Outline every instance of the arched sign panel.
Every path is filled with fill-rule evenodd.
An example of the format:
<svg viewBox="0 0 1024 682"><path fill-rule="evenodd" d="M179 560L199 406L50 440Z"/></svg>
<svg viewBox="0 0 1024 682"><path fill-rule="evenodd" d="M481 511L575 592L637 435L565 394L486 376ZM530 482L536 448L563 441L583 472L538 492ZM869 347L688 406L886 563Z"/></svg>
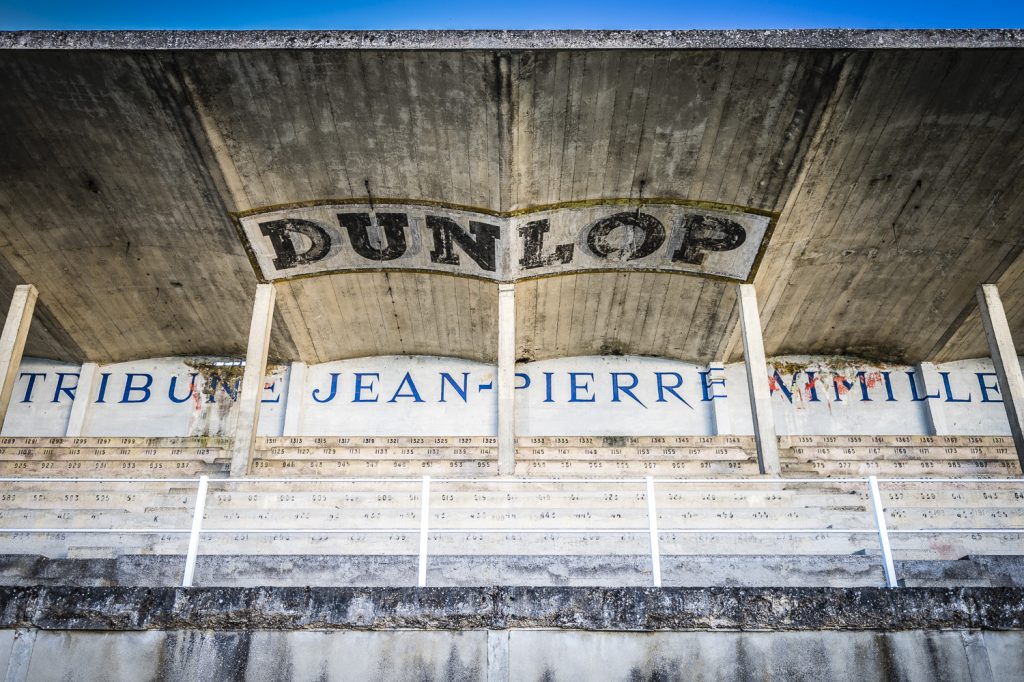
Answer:
<svg viewBox="0 0 1024 682"><path fill-rule="evenodd" d="M264 280L271 281L332 272L391 269L437 271L503 281L586 270L631 270L677 272L740 281L749 280L774 221L772 213L719 205L649 201L640 206L620 202L565 206L501 215L423 204L376 202L372 205L347 203L322 204L244 213L237 218L252 259Z"/></svg>

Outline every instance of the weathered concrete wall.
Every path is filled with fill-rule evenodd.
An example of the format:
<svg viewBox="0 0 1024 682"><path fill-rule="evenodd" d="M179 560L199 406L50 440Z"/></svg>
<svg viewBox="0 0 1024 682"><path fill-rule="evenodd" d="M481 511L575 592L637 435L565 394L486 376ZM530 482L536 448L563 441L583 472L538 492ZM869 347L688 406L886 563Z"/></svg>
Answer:
<svg viewBox="0 0 1024 682"><path fill-rule="evenodd" d="M519 436L603 435L615 436L752 434L752 427L743 364L718 369L666 359L629 356L582 356L517 364L516 429ZM462 359L425 356L378 356L310 365L293 387L288 366L275 366L267 375L260 415L260 435L429 436L491 436L496 434L495 366ZM942 411L945 435L1005 435L1010 433L990 360L982 359L936 365L932 384L921 383L921 369L908 366L877 366L840 358L794 356L770 360L770 385L777 432L781 435L929 435L934 431L930 413ZM91 396L77 396L78 371L75 366L31 359L24 361L2 435L64 436L73 399L89 401L80 436L128 436L223 435L230 432L241 368L227 360L164 358L101 366ZM287 410L295 410L295 432L283 433Z"/></svg>
<svg viewBox="0 0 1024 682"><path fill-rule="evenodd" d="M1020 590L692 590L496 589L314 590L306 589L238 590L0 590L0 665L9 680L502 680L918 680L1009 680L1024 677L1024 593Z"/></svg>
<svg viewBox="0 0 1024 682"><path fill-rule="evenodd" d="M337 680L496 681L544 682L586 680L658 681L805 680L867 681L875 680L996 682L1024 677L1024 634L959 631L950 632L654 633L615 633L553 632L532 630L443 632L298 632L178 630L123 633L45 631L32 634L19 631L20 656L7 665L23 675L7 679L38 681L175 680L246 681L307 680L320 682ZM4 631L0 646L10 652L14 632Z"/></svg>

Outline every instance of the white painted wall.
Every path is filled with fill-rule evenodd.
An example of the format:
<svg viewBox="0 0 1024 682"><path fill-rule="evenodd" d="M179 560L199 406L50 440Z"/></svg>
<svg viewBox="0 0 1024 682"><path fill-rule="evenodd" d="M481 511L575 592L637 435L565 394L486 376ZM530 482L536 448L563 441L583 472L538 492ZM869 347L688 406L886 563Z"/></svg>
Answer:
<svg viewBox="0 0 1024 682"><path fill-rule="evenodd" d="M212 366L216 359L157 358L101 366L86 413L81 436L136 436L229 435L235 418L234 381L223 382L219 377L231 375L231 368ZM11 408L4 423L3 435L64 435L77 383L79 366L37 360L24 360L21 367L14 395L19 402L28 395L30 382L34 381L29 402L20 402ZM278 435L283 424L287 366L268 371L261 411L260 431L261 435ZM58 384L68 390L57 393ZM72 373L61 380L60 373ZM43 374L32 379L31 373Z"/></svg>
<svg viewBox="0 0 1024 682"><path fill-rule="evenodd" d="M678 435L715 433L710 401L702 400L701 373L708 371L705 367L669 360L641 357L588 356L547 360L517 366L516 431L519 436L563 435Z"/></svg>
<svg viewBox="0 0 1024 682"><path fill-rule="evenodd" d="M461 359L420 356L380 356L308 366L299 419L300 433L311 435L479 435L496 436L496 412L497 406L496 371L495 366ZM259 427L264 428L263 413Z"/></svg>
<svg viewBox="0 0 1024 682"><path fill-rule="evenodd" d="M39 436L63 436L66 430L73 400L74 389L77 385L79 366L51 361L25 358L21 362L6 418L3 424L2 435ZM58 383L60 388L69 388L71 395L66 391L58 391Z"/></svg>
<svg viewBox="0 0 1024 682"><path fill-rule="evenodd" d="M752 433L744 367L737 363L718 370L683 362L656 358L604 356L564 358L517 365L516 428L518 435L691 435ZM455 358L382 356L311 365L305 370L305 380L291 385L287 365L271 369L265 385L259 425L260 435L282 434L289 391L299 393L293 399L298 435L496 435L495 366ZM950 434L1008 435L1009 431L991 362L987 358L937 365L938 380L929 398L918 383L915 396L909 374L917 369L904 366L879 367L827 358L798 356L772 359L772 403L778 434L928 434L927 402L941 403ZM236 403L217 377L232 370L215 366L212 359L160 358L101 366L85 418L83 436L148 435L230 435ZM2 435L64 435L77 382L77 366L33 359L23 360Z"/></svg>

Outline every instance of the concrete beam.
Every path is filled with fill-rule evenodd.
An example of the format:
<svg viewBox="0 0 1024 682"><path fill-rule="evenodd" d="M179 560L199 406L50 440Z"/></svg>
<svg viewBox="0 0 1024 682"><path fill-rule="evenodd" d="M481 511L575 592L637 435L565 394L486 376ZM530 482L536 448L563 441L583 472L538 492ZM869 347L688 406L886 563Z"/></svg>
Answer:
<svg viewBox="0 0 1024 682"><path fill-rule="evenodd" d="M267 360L276 294L276 290L273 284L258 284L257 288L250 328L245 368L237 408L237 416L230 473L232 477L245 476L248 472L254 447L265 378Z"/></svg>
<svg viewBox="0 0 1024 682"><path fill-rule="evenodd" d="M745 365L748 383L748 391L753 419L753 425L759 468L761 473L776 476L781 474L778 445L770 400L771 396L768 383L766 359L755 288L749 284L740 284L738 296Z"/></svg>
<svg viewBox="0 0 1024 682"><path fill-rule="evenodd" d="M983 322L998 380L1000 390L1021 468L1024 472L1024 379L999 292L995 284L981 284L977 290L977 297Z"/></svg>
<svg viewBox="0 0 1024 682"><path fill-rule="evenodd" d="M79 372L79 377L66 430L64 435L77 437L82 435L88 408L91 402L99 372L99 364L90 362L82 365Z"/></svg>
<svg viewBox="0 0 1024 682"><path fill-rule="evenodd" d="M19 285L15 289L5 323L0 338L0 411L0 427L6 415L14 385L16 381L38 293L33 285Z"/></svg>
<svg viewBox="0 0 1024 682"><path fill-rule="evenodd" d="M284 425L282 432L282 436L299 436L303 394L306 377L307 365L303 362L291 362L288 378Z"/></svg>
<svg viewBox="0 0 1024 682"><path fill-rule="evenodd" d="M498 474L511 476L514 472L515 443L515 284L499 284L498 307L498 363L497 378L498 400Z"/></svg>

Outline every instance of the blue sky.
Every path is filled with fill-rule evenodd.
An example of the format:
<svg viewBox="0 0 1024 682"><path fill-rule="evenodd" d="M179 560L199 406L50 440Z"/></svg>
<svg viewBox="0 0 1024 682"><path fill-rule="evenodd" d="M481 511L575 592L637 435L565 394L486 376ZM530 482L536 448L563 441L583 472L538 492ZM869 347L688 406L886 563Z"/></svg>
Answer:
<svg viewBox="0 0 1024 682"><path fill-rule="evenodd" d="M260 28L299 29L496 28L585 28L687 29L848 27L855 28L933 28L1024 27L1024 0L1013 2L970 1L888 2L874 0L761 2L617 1L600 0L563 2L532 0L477 1L409 0L365 0L361 2L301 2L252 0L227 2L184 0L165 2L146 0L103 2L43 0L0 0L0 29L237 29Z"/></svg>

